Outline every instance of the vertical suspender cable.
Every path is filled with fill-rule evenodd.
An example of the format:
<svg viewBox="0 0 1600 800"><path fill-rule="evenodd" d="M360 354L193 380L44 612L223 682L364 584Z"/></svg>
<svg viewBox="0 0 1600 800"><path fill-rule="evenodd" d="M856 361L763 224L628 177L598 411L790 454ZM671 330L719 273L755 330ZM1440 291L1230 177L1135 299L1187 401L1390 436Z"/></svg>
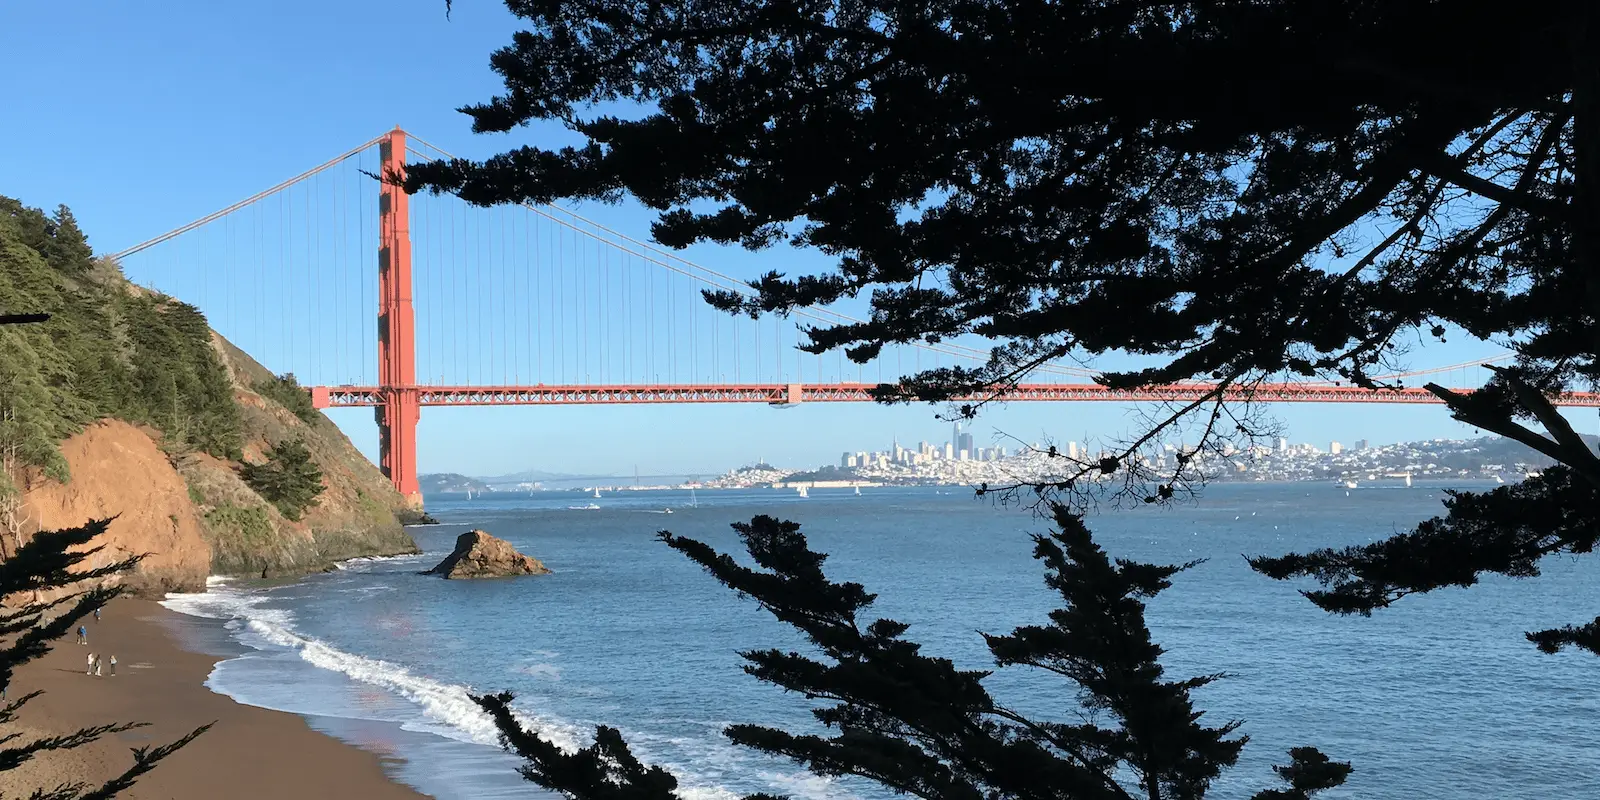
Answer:
<svg viewBox="0 0 1600 800"><path fill-rule="evenodd" d="M535 215L529 215L524 228L525 244L524 248L525 258L529 272L529 294L527 305L529 315L527 332L528 340L528 349L532 359L530 383L536 384L541 382L542 372L541 349L535 333L539 315L538 298L541 293L539 277L542 272L539 268L537 227L540 219Z"/></svg>
<svg viewBox="0 0 1600 800"><path fill-rule="evenodd" d="M573 231L573 269L578 271L578 376L589 385L593 365L589 361L589 270L583 268L587 266L587 260L584 256L584 240L578 237L578 232Z"/></svg>
<svg viewBox="0 0 1600 800"><path fill-rule="evenodd" d="M677 383L676 358L677 349L674 286L673 276L669 274L667 278L668 314L668 383Z"/></svg>
<svg viewBox="0 0 1600 800"><path fill-rule="evenodd" d="M458 345L459 340L458 335L462 322L457 318L460 313L456 290L456 278L461 272L457 265L457 254L455 216L456 204L452 202L446 205L449 229L449 303L451 316L450 333L450 346L448 350L450 356L451 376L447 383L460 385L461 381L457 373L461 363Z"/></svg>
<svg viewBox="0 0 1600 800"><path fill-rule="evenodd" d="M281 347L287 347L281 366L284 372L292 372L294 368L293 362L293 330L289 323L289 311L292 307L292 302L283 295L292 295L289 279L289 268L287 255L289 223L289 192L287 187L280 195L279 240L278 244L279 262L279 272L278 291L280 295L277 307L281 309L282 335Z"/></svg>
<svg viewBox="0 0 1600 800"><path fill-rule="evenodd" d="M240 336L237 326L233 285L233 274L235 267L237 244L236 240L235 221L232 213L224 216L223 223L224 257L221 264L224 299L221 304L227 319L226 325L228 330L227 336L232 340L237 340ZM215 325L211 326L220 333L222 329Z"/></svg>
<svg viewBox="0 0 1600 800"><path fill-rule="evenodd" d="M330 175L331 210L329 215L331 252L330 250L333 293L331 304L332 351L334 355L332 373L323 383L332 384L348 382L345 366L345 345L342 298L345 279L345 268L343 233L344 207L341 203L341 175L337 167Z"/></svg>
<svg viewBox="0 0 1600 800"><path fill-rule="evenodd" d="M695 371L697 359L699 355L697 333L699 314L697 305L686 295L689 329L689 362L686 369L689 381L694 382L699 376ZM685 282L691 292L694 286L689 278Z"/></svg>
<svg viewBox="0 0 1600 800"><path fill-rule="evenodd" d="M647 351L645 370L645 383L656 382L657 374L654 370L655 343L657 339L655 324L655 308L657 300L654 290L654 270L647 262L642 268L646 278L645 297L647 322L645 344Z"/></svg>
<svg viewBox="0 0 1600 800"><path fill-rule="evenodd" d="M510 375L510 356L517 354L517 339L512 334L512 323L509 316L511 286L517 285L514 273L507 275L510 265L510 259L506 257L506 214L506 206L499 206L501 210L501 272L501 324L493 333L501 342L501 384L505 384Z"/></svg>
<svg viewBox="0 0 1600 800"><path fill-rule="evenodd" d="M312 204L311 184L306 182L301 185L303 191L304 205L303 213L304 221L305 276L306 280L305 287L312 292L317 293L314 285L311 244L312 240L311 230ZM315 346L314 335L308 325L306 330L308 345L307 371L311 370L313 363L319 361ZM320 372L320 363L317 368Z"/></svg>
<svg viewBox="0 0 1600 800"><path fill-rule="evenodd" d="M521 385L521 360L520 345L521 341L520 330L523 314L517 313L521 302L514 300L508 300L509 307L515 316L508 319L507 329L501 334L511 340L509 345L512 353L512 377L515 384ZM509 278L510 294L517 294L519 290L516 245L517 239L515 235L517 217L514 212L508 210L509 222L503 221L502 238L504 248L509 240L510 257L506 261L512 266Z"/></svg>

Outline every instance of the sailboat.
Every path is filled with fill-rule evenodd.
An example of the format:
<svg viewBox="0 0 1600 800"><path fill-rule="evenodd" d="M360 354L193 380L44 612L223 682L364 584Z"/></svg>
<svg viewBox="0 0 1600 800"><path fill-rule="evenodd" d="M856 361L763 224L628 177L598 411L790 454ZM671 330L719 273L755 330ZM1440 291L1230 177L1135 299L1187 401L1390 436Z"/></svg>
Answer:
<svg viewBox="0 0 1600 800"><path fill-rule="evenodd" d="M697 496L694 487L690 487L691 495L691 499L690 508L697 508L698 506Z"/></svg>
<svg viewBox="0 0 1600 800"><path fill-rule="evenodd" d="M860 496L861 494L860 487L858 486L854 488L854 495L856 496Z"/></svg>
<svg viewBox="0 0 1600 800"><path fill-rule="evenodd" d="M594 488L592 496L596 499L601 498L600 490L598 488Z"/></svg>
<svg viewBox="0 0 1600 800"><path fill-rule="evenodd" d="M808 488L804 486L799 486L801 487L797 487L798 496L802 498L808 498Z"/></svg>

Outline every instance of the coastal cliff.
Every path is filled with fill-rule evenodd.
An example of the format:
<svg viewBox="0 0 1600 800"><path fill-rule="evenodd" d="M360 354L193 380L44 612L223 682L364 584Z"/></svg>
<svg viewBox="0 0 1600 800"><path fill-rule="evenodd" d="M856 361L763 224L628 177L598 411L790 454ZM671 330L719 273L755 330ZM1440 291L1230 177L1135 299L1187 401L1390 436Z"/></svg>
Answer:
<svg viewBox="0 0 1600 800"><path fill-rule="evenodd" d="M404 499L291 380L273 374L211 330L198 308L128 283L114 262L95 258L66 208L49 215L0 196L0 313L48 312L48 323L0 327L0 558L39 530L80 524L89 518L116 516L94 561L101 564L139 552L148 556L124 582L141 594L201 589L212 574L289 575L322 570L347 557L418 552L400 521L412 513ZM258 493L240 474L286 442L300 443L321 476L314 504L288 510Z"/></svg>

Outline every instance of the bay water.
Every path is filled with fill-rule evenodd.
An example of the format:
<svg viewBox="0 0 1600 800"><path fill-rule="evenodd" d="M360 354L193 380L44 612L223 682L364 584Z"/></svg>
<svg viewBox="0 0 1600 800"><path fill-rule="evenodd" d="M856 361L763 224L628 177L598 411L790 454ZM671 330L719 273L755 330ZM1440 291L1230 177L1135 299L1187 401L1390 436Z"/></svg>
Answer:
<svg viewBox="0 0 1600 800"><path fill-rule="evenodd" d="M617 492L597 499L574 492L429 501L441 525L410 528L424 555L346 562L340 570L285 584L215 581L206 594L172 595L164 604L225 634L231 658L218 664L207 685L244 703L303 714L315 728L391 758L395 777L443 800L542 796L514 772L519 762L498 749L493 727L468 699L468 692L511 690L527 723L566 746L587 745L597 724L617 726L641 758L674 771L690 799L718 800L760 790L806 800L887 800L889 792L867 781L816 778L795 765L732 746L720 733L731 722L753 722L818 733L806 700L742 674L739 649L806 648L800 637L653 538L663 528L743 557L730 523L765 513L799 522L834 580L857 580L879 596L871 614L912 623L907 636L964 668L992 668L979 632L1006 632L1019 625L1041 623L1060 600L1044 587L1028 534L1048 530L1048 520L974 499L969 490L888 488L813 490L807 499L779 490ZM1375 541L1442 511L1445 484L1347 489L1321 484L1215 484L1193 504L1099 513L1088 522L1110 555L1166 564L1206 558L1151 603L1148 617L1170 678L1226 671L1228 677L1195 693L1209 724L1238 719L1251 740L1239 764L1216 783L1212 798L1244 798L1270 785L1290 746L1313 745L1356 768L1347 785L1328 798L1509 798L1600 797L1600 658L1579 653L1540 655L1522 632L1590 620L1600 613L1600 587L1592 560L1555 558L1533 579L1486 578L1480 586L1411 597L1369 618L1329 616L1296 594L1299 587L1253 574L1242 557ZM418 574L448 554L458 533L486 529L549 565L552 576L452 582ZM1080 719L1074 686L1025 668L1006 668L985 681L1000 702L1052 721Z"/></svg>

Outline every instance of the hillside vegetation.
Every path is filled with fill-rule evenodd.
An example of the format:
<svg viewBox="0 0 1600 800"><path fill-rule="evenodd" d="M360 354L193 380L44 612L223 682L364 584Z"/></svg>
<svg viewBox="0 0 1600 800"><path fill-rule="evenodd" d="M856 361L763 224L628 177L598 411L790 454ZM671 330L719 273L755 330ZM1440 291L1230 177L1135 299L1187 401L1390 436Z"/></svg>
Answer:
<svg viewBox="0 0 1600 800"><path fill-rule="evenodd" d="M325 568L330 561L349 557L415 551L397 516L408 512L404 500L328 419L314 409L291 377L277 377L214 332L196 307L128 283L113 262L96 258L68 208L49 214L0 196L0 313L47 312L53 317L45 324L0 327L0 525L7 541L20 542L50 514L63 515L105 505L113 483L106 475L80 476L74 472L115 470L131 449L126 431L95 425L108 419L128 423L157 444L180 481L188 508L170 511L174 530L191 514L200 521L210 573L285 574ZM298 472L321 477L321 489L287 504L281 492L268 502L240 474L262 474L260 466L279 447L303 448L310 460ZM112 540L145 541L156 532L113 523ZM194 583L193 574L164 576L157 582L169 588ZM62 449L74 437L119 444ZM79 487L65 494L50 487Z"/></svg>

